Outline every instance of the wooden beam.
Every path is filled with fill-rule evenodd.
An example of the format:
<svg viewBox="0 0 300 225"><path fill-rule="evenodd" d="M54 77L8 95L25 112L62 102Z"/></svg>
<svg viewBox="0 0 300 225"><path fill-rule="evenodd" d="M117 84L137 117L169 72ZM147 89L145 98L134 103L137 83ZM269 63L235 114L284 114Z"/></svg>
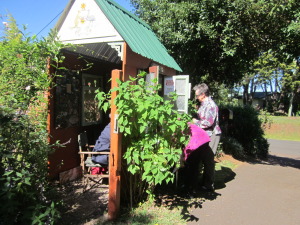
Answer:
<svg viewBox="0 0 300 225"><path fill-rule="evenodd" d="M116 219L119 213L120 209L120 199L121 169L121 159L122 155L121 142L122 135L115 131L116 125L117 108L114 104L114 100L118 94L115 92L113 92L111 98L111 143L109 163L109 188L108 211L108 220L112 220ZM118 70L113 70L112 73L111 89L117 87L117 79L121 80L123 75L122 71Z"/></svg>

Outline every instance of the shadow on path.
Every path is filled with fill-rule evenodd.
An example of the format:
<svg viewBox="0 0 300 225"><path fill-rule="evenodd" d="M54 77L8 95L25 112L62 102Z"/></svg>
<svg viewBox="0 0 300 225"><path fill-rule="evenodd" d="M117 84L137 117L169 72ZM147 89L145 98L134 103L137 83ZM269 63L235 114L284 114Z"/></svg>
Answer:
<svg viewBox="0 0 300 225"><path fill-rule="evenodd" d="M209 192L201 190L199 184L199 189L192 193L188 193L187 190L174 186L174 184L170 185L162 186L158 188L156 196L157 196L156 201L155 201L158 206L162 206L166 207L170 209L181 207L182 209L181 213L184 220L189 221L197 221L200 220L189 212L192 207L193 209L202 208L203 202L216 200L221 195L218 190L226 187L226 183L234 179L236 174L228 167L221 167L221 169L215 172L215 192Z"/></svg>
<svg viewBox="0 0 300 225"><path fill-rule="evenodd" d="M189 209L192 208L202 208L202 204L206 201L211 201L216 199L220 194L216 192L206 192L196 191L194 194L186 193L182 190L173 191L165 189L165 193L161 192L156 199L156 202L157 206L161 206L166 207L171 210L175 208L181 207L182 209L181 214L183 219L187 221L197 221L200 219L190 214Z"/></svg>
<svg viewBox="0 0 300 225"><path fill-rule="evenodd" d="M253 164L261 164L278 166L287 167L292 167L298 169L300 169L300 159L295 159L283 156L273 155L269 155L267 159L265 160L251 160L247 161L248 163Z"/></svg>

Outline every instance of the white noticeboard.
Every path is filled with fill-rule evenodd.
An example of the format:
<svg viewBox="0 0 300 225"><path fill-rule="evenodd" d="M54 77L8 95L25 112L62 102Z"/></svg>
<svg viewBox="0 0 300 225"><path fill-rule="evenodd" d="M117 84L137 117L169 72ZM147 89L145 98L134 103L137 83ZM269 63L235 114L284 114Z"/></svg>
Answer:
<svg viewBox="0 0 300 225"><path fill-rule="evenodd" d="M175 84L173 78L173 76L169 77L166 77L164 80L164 95L170 95L168 94L175 91Z"/></svg>

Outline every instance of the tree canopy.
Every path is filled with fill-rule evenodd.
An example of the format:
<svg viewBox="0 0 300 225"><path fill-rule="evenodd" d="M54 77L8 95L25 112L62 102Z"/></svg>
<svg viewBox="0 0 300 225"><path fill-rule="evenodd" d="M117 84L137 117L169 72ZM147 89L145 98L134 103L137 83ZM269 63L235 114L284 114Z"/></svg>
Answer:
<svg viewBox="0 0 300 225"><path fill-rule="evenodd" d="M183 69L185 73L190 74L194 83L201 81L224 83L230 85L242 80L245 75L254 72L253 64L257 60L261 53L271 50L283 61L287 60L291 61L299 56L300 20L300 2L295 0L202 0L131 0L132 3L136 10L136 14L148 23Z"/></svg>

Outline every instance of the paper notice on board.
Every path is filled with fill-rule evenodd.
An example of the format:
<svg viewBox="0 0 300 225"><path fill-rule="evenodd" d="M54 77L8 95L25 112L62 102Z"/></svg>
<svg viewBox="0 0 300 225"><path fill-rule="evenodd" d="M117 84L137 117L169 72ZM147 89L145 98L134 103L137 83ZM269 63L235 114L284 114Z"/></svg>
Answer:
<svg viewBox="0 0 300 225"><path fill-rule="evenodd" d="M175 91L173 77L165 77L164 82L164 95L170 95L168 94Z"/></svg>

